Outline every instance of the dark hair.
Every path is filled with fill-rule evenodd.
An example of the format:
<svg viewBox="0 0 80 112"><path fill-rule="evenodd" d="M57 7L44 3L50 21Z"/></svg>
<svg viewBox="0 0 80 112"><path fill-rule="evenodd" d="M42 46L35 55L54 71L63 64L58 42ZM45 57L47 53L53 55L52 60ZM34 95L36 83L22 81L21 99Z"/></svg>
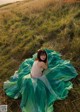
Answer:
<svg viewBox="0 0 80 112"><path fill-rule="evenodd" d="M45 50L41 50L41 49L37 51L37 59L40 61L42 61L46 63L47 59L47 54ZM40 56L42 55L46 55L46 59L45 60L41 60Z"/></svg>

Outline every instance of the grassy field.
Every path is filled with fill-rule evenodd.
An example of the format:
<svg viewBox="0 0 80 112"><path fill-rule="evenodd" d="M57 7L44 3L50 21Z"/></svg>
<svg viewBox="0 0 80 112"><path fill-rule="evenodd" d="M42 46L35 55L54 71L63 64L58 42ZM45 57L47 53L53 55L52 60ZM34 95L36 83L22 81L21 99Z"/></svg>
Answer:
<svg viewBox="0 0 80 112"><path fill-rule="evenodd" d="M17 2L12 4L8 4L0 6L0 79L1 85L0 83L1 89L2 87L3 81L8 80L10 76L14 74L14 71L18 69L23 60L32 56L37 50L41 48L45 48L52 49L61 53L63 59L70 60L80 75L80 4L78 3L67 3L67 4L62 1L54 2L56 1L50 0L26 0L22 2ZM74 81L73 79L74 85L74 90L71 90L69 96L66 100L57 102L55 104L55 112L79 112L80 110L79 108L80 104L80 77L78 76ZM2 89L0 90L1 95L1 99L0 104L8 103L10 107L10 111L13 110L16 103L18 105L17 108L19 107L19 102L17 99L16 101L12 99L12 100L5 95ZM20 112L20 110L16 110L16 112ZM71 102L74 101L73 103Z"/></svg>

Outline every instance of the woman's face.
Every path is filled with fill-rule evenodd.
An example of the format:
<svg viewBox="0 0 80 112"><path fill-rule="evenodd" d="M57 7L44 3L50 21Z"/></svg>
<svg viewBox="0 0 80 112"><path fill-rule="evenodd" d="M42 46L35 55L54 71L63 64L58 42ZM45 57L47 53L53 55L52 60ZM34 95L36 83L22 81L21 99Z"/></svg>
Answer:
<svg viewBox="0 0 80 112"><path fill-rule="evenodd" d="M40 58L41 60L45 60L46 59L46 55L44 54L45 55L41 55Z"/></svg>

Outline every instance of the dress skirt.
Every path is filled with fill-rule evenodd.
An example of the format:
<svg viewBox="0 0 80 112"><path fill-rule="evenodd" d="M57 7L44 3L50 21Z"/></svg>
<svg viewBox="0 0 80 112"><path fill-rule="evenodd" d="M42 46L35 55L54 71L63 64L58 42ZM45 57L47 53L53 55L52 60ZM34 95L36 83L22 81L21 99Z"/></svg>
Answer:
<svg viewBox="0 0 80 112"><path fill-rule="evenodd" d="M16 100L16 99L21 98L20 107L22 111L23 112L55 112L54 106L53 105L56 100L62 100L68 97L69 90L73 88L73 84L70 80L73 78L75 78L78 74L76 70L72 64L71 64L70 60L63 60L60 53L53 50L47 49L43 49L47 52L48 58L48 69L44 70L43 75L41 77L35 78L31 77L30 70L31 72L31 68L37 55L37 53L33 54L32 58L28 58L23 61L20 65L18 70L16 70L12 76L8 80L3 83L3 88L6 95Z"/></svg>

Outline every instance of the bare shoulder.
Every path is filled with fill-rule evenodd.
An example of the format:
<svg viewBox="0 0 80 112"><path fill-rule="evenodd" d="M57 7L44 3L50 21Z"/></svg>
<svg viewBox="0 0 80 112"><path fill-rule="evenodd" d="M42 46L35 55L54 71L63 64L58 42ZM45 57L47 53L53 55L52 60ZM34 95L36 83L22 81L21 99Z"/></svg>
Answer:
<svg viewBox="0 0 80 112"><path fill-rule="evenodd" d="M42 62L38 62L39 67L40 66L43 66L45 63L41 61Z"/></svg>
<svg viewBox="0 0 80 112"><path fill-rule="evenodd" d="M45 63L41 61L40 64L42 65L46 64Z"/></svg>
<svg viewBox="0 0 80 112"><path fill-rule="evenodd" d="M46 63L43 62L39 62L43 65Z"/></svg>
<svg viewBox="0 0 80 112"><path fill-rule="evenodd" d="M38 65L42 68L47 69L49 67L43 62L39 62Z"/></svg>

